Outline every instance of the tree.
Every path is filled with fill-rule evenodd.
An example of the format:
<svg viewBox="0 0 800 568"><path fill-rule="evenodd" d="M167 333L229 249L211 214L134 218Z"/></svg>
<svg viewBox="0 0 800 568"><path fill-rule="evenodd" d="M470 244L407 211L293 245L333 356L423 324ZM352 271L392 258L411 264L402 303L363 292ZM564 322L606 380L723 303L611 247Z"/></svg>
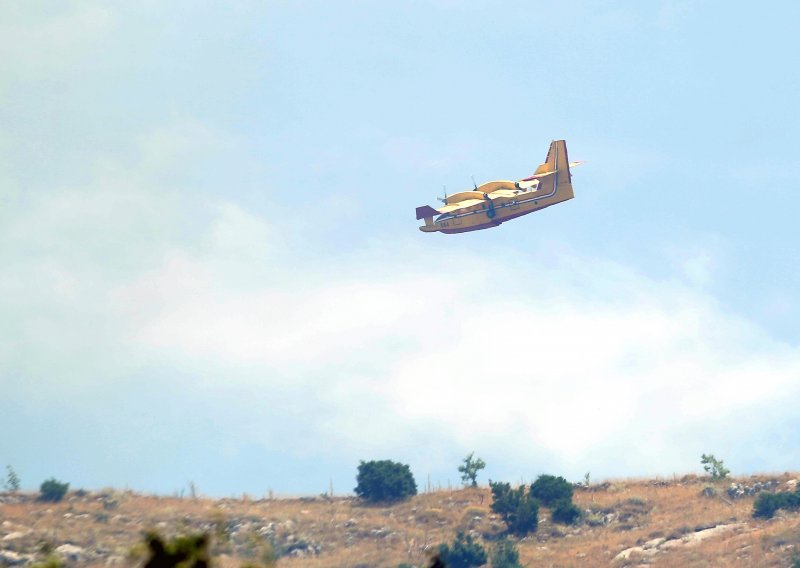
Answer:
<svg viewBox="0 0 800 568"><path fill-rule="evenodd" d="M548 508L558 501L566 501L571 502L573 494L573 489L572 484L562 477L544 474L539 476L535 482L531 485L531 494L544 505Z"/></svg>
<svg viewBox="0 0 800 568"><path fill-rule="evenodd" d="M519 553L514 542L504 537L498 541L492 549L491 556L491 564L492 568L522 568L519 562Z"/></svg>
<svg viewBox="0 0 800 568"><path fill-rule="evenodd" d="M705 471L711 475L712 480L724 480L730 472L730 470L724 467L722 460L718 460L712 455L708 455L702 454L701 459L701 464L703 464Z"/></svg>
<svg viewBox="0 0 800 568"><path fill-rule="evenodd" d="M470 485L473 487L477 487L477 483L476 479L479 470L484 469L486 465L484 461L480 458L473 458L475 452L472 452L464 458L463 465L458 467L458 471L462 473L462 482L466 485Z"/></svg>
<svg viewBox="0 0 800 568"><path fill-rule="evenodd" d="M357 496L367 501L376 502L390 502L403 500L417 494L417 487L409 466L388 460L372 461L366 462L362 460L358 466L357 485L354 490Z"/></svg>
<svg viewBox="0 0 800 568"><path fill-rule="evenodd" d="M487 555L485 550L479 543L474 541L471 535L465 536L463 532L459 531L451 548L446 544L440 544L438 550L438 556L442 563L449 568L471 568L485 565L487 561Z"/></svg>
<svg viewBox="0 0 800 568"><path fill-rule="evenodd" d="M42 483L40 487L40 495L39 499L42 501L53 502L57 502L62 500L68 490L69 484L60 482L54 478L50 478Z"/></svg>
<svg viewBox="0 0 800 568"><path fill-rule="evenodd" d="M12 493L17 492L20 488L20 479L11 465L6 465L7 473L6 480L4 484L6 490Z"/></svg>
<svg viewBox="0 0 800 568"><path fill-rule="evenodd" d="M493 500L491 507L492 511L501 516L511 534L523 536L538 529L538 515L539 503L530 492L526 492L525 486L511 488L510 484L505 482L493 482L489 481Z"/></svg>

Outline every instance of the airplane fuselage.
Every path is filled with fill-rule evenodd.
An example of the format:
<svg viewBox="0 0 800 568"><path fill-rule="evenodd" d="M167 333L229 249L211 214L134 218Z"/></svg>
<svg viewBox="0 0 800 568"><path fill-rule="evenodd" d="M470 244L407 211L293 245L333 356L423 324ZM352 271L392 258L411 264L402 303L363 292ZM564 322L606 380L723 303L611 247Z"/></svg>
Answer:
<svg viewBox="0 0 800 568"><path fill-rule="evenodd" d="M447 234L452 234L479 230L496 227L504 222L539 210L574 197L571 191L566 195L559 195L557 191L548 192L534 191L507 190L500 190L509 194L488 199L483 197L484 193L479 191L475 192L482 202L441 215L433 221L432 225L424 225L418 228L424 232L441 232ZM513 182L505 182L513 186Z"/></svg>

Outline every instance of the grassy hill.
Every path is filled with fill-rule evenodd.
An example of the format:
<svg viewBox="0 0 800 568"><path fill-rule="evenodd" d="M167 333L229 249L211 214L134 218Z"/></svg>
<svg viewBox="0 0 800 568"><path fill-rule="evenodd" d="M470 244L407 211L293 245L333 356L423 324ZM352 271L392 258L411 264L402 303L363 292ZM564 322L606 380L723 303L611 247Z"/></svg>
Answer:
<svg viewBox="0 0 800 568"><path fill-rule="evenodd" d="M491 494L487 487L480 488L430 492L392 506L367 506L353 498L219 499L161 497L109 490L71 493L60 503L44 503L27 494L0 494L0 564L30 565L52 554L64 560L67 566L117 566L142 565L145 554L142 535L151 528L166 536L203 532L212 535L212 554L218 567L233 567L262 561L271 546L280 567L396 567L402 563L423 567L438 543L451 542L459 529L472 534L489 550L505 526L490 510ZM575 489L574 501L585 514L580 524L572 527L551 523L548 510L542 507L538 532L516 541L523 566L549 567L588 566L792 566L795 549L800 557L800 514L781 511L771 520L752 518L754 496L733 497L726 492L733 481L746 487L768 482L771 492L793 489L795 474L729 479L708 490L709 480L692 475L666 480L618 480Z"/></svg>

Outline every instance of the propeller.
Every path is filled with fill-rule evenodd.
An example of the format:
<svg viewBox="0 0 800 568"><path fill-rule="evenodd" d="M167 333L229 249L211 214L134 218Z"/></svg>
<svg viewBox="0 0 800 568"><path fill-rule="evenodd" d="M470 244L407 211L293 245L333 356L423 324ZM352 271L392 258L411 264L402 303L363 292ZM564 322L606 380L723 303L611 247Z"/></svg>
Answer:
<svg viewBox="0 0 800 568"><path fill-rule="evenodd" d="M443 198L439 197L437 199L443 203L446 204L447 202L447 197L446 186L443 186L444 197Z"/></svg>

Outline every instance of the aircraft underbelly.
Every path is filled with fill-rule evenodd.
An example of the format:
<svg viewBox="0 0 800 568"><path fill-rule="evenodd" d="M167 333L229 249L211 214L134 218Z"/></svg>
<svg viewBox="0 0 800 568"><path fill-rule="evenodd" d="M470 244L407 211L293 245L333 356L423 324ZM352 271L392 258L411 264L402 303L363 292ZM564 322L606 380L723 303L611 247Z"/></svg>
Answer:
<svg viewBox="0 0 800 568"><path fill-rule="evenodd" d="M496 209L496 215L491 219L487 216L486 211L481 211L476 214L463 217L460 223L457 223L452 220L448 220L448 225L437 229L444 234L454 234L486 229L496 227L507 221L548 207L565 200L559 199L545 200L522 202L514 206L506 206Z"/></svg>

